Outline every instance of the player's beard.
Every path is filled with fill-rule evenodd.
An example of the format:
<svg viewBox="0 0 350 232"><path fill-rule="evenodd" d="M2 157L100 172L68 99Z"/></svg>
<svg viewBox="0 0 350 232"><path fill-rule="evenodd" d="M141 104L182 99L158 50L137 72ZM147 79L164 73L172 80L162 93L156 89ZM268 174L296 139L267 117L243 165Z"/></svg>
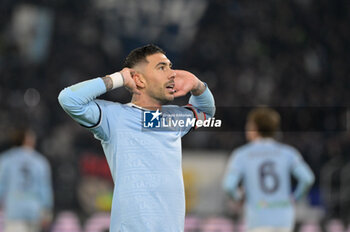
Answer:
<svg viewBox="0 0 350 232"><path fill-rule="evenodd" d="M164 101L165 103L163 104L166 104L174 100L175 98L173 94L168 93L168 89L166 87L165 92Z"/></svg>
<svg viewBox="0 0 350 232"><path fill-rule="evenodd" d="M162 105L168 104L170 102L174 100L174 97L170 94L168 93L168 89L166 88L162 88L160 92L161 93L156 94L152 94L154 99L155 99Z"/></svg>
<svg viewBox="0 0 350 232"><path fill-rule="evenodd" d="M163 105L167 104L172 101L174 100L174 98L170 99L168 99L165 95L161 100L160 98L160 103Z"/></svg>

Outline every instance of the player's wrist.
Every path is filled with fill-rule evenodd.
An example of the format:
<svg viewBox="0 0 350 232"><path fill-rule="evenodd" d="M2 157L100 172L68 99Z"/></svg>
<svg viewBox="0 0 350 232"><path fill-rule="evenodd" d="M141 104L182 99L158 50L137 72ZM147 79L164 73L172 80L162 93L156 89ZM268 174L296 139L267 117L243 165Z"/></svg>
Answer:
<svg viewBox="0 0 350 232"><path fill-rule="evenodd" d="M106 87L106 91L109 91L114 89L117 88L124 86L124 78L120 72L117 72L112 74L104 76L102 79L103 80Z"/></svg>
<svg viewBox="0 0 350 232"><path fill-rule="evenodd" d="M205 91L206 87L206 86L202 81L198 80L198 83L197 83L195 88L191 90L191 94L195 96L199 96L200 95Z"/></svg>
<svg viewBox="0 0 350 232"><path fill-rule="evenodd" d="M118 88L124 86L124 79L123 75L119 72L115 72L115 73L108 75L111 79L112 81L112 89Z"/></svg>

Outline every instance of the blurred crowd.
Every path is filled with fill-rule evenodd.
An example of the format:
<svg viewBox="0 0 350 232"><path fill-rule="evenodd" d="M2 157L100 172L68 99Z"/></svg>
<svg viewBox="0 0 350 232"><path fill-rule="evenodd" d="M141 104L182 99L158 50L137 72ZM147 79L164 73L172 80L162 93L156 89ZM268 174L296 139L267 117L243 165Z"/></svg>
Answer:
<svg viewBox="0 0 350 232"><path fill-rule="evenodd" d="M148 6L144 1L127 1L124 6L121 0L104 1L106 5L92 0L76 1L38 1L2 0L0 5L0 128L4 133L0 134L1 151L10 146L7 134L18 124L30 124L38 133L40 151L48 157L53 168L55 195L55 205L57 209L80 208L75 191L82 169L82 158L87 152L103 156L99 143L85 130L68 118L56 102L59 91L73 83L111 73L121 69L124 58L131 49L149 42L157 44L166 51L175 68L189 70L207 83L214 94L217 106L227 106L236 107L264 105L298 107L324 107L349 106L350 89L350 3L345 0L287 0L283 1L229 0L154 1L155 5ZM328 195L330 187L336 192L348 184L341 173L333 173L347 165L350 148L348 131L292 132L283 133L281 140L297 147L316 174L317 181L311 196L313 204L325 206L330 217L349 217L338 207L344 202L350 203L350 194L337 198ZM225 132L198 132L184 139L184 149L197 149L226 150L228 155L231 150L245 142L243 131ZM130 102L130 94L123 89L105 94L104 98L125 103ZM193 15L181 11L181 6L194 11ZM187 98L177 99L177 104L185 104ZM149 24L156 22L155 29ZM176 14L187 20L183 22Z"/></svg>

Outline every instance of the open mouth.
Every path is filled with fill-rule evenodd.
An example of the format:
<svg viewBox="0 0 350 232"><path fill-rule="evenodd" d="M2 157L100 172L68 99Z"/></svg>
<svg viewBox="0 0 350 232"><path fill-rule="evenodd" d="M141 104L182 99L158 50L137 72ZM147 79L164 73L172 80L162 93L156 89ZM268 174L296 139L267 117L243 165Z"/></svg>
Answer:
<svg viewBox="0 0 350 232"><path fill-rule="evenodd" d="M168 83L166 86L166 88L172 92L174 92L175 83L171 82L172 83Z"/></svg>

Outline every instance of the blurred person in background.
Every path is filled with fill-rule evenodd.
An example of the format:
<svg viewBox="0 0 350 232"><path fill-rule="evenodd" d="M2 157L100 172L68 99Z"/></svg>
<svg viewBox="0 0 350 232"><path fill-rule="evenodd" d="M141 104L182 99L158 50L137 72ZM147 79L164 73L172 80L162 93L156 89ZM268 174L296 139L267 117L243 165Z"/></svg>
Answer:
<svg viewBox="0 0 350 232"><path fill-rule="evenodd" d="M35 150L36 142L36 136L34 132L27 128L19 128L11 135L15 147L11 148L0 155L0 204L4 210L5 222L4 232L35 232L48 229L52 218L53 198L51 179L51 169L49 164L45 157Z"/></svg>
<svg viewBox="0 0 350 232"><path fill-rule="evenodd" d="M227 169L226 175L223 182L223 189L235 200L241 200L243 193L238 187L241 179L244 187L245 197L245 220L247 231L252 232L292 232L294 225L294 202L300 200L307 192L314 181L314 175L297 150L294 148L276 141L273 138L280 125L280 116L275 110L268 108L258 108L251 111L247 117L246 130L246 137L249 143L233 151ZM298 183L295 191L291 194L291 175L297 179Z"/></svg>
<svg viewBox="0 0 350 232"><path fill-rule="evenodd" d="M100 140L108 162L115 185L112 206L110 232L122 232L166 231L177 232L184 231L185 205L184 188L182 172L182 165L181 138L191 130L191 126L177 127L161 131L151 128L146 129L142 127L145 113L153 112L151 121L166 115L190 119L202 119L213 116L215 112L214 98L207 86L194 75L186 71L172 69L172 64L166 56L164 51L155 45L146 45L130 52L125 61L124 68L120 71L104 77L88 80L71 86L62 90L59 96L59 102L63 108L72 118L92 132L96 138ZM125 104L95 99L101 95L123 85L133 93L131 103ZM173 105L165 105L176 97L183 96L191 92L188 107L181 107Z"/></svg>

